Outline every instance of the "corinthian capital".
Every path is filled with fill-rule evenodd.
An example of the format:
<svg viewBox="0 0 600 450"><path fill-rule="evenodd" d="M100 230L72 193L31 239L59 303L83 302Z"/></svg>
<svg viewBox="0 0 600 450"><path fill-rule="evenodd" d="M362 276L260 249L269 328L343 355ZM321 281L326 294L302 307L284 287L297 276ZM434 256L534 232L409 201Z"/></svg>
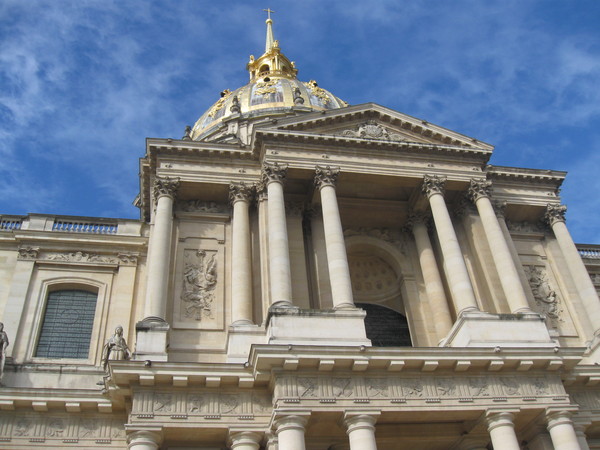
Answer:
<svg viewBox="0 0 600 450"><path fill-rule="evenodd" d="M491 181L484 179L471 179L467 194L470 200L474 202L483 197L490 198L492 185Z"/></svg>
<svg viewBox="0 0 600 450"><path fill-rule="evenodd" d="M431 217L430 211L410 211L408 217L407 221L405 226L407 230L412 231L413 227L418 224L422 224L429 228Z"/></svg>
<svg viewBox="0 0 600 450"><path fill-rule="evenodd" d="M340 170L339 168L333 168L329 166L315 166L315 176L314 181L315 185L319 190L325 186L335 186Z"/></svg>
<svg viewBox="0 0 600 450"><path fill-rule="evenodd" d="M175 200L177 191L180 185L180 178L156 177L154 182L153 191L155 202L162 196L168 196Z"/></svg>
<svg viewBox="0 0 600 450"><path fill-rule="evenodd" d="M263 164L261 181L265 186L272 182L282 183L287 174L288 166L286 165L281 165L277 162L273 163L266 162Z"/></svg>
<svg viewBox="0 0 600 450"><path fill-rule="evenodd" d="M547 204L546 210L544 215L544 219L551 227L557 222L566 222L565 214L567 209L566 205L551 204Z"/></svg>
<svg viewBox="0 0 600 450"><path fill-rule="evenodd" d="M229 191L229 198L232 205L239 201L249 202L253 195L254 190L254 186L249 186L242 182L240 183L234 183L230 184Z"/></svg>
<svg viewBox="0 0 600 450"><path fill-rule="evenodd" d="M428 198L435 194L440 194L444 195L446 179L435 175L425 175L423 181L422 189L422 193Z"/></svg>

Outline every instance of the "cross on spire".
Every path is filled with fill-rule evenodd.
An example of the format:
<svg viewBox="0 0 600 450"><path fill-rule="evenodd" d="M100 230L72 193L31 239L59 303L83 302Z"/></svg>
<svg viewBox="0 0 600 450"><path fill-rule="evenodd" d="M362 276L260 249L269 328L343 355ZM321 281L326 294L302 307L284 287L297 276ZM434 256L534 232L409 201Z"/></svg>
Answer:
<svg viewBox="0 0 600 450"><path fill-rule="evenodd" d="M266 12L267 12L268 16L268 19L266 20L271 20L271 13L275 13L275 11L274 11L269 8L265 9L262 10Z"/></svg>

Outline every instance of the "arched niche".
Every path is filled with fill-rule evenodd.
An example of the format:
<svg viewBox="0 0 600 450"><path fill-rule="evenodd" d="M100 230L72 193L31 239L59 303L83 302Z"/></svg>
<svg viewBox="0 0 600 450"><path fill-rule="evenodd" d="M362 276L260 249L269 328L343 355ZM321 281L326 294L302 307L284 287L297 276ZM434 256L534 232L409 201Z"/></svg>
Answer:
<svg viewBox="0 0 600 450"><path fill-rule="evenodd" d="M367 312L365 323L367 331L367 337L372 340L374 346L412 346L411 332L410 303L416 301L408 294L415 291L414 287L407 288L407 284L414 284L413 270L409 260L403 253L398 245L373 236L363 235L354 235L346 238L346 245L355 304Z"/></svg>

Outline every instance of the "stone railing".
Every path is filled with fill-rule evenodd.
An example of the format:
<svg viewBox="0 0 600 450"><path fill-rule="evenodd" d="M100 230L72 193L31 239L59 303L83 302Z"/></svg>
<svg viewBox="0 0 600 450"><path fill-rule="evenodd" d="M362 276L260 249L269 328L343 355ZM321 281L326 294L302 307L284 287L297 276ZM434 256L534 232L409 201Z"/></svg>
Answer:
<svg viewBox="0 0 600 450"><path fill-rule="evenodd" d="M118 235L141 236L142 230L142 222L131 219L121 219L67 216L54 216L35 214L31 214L26 216L0 216L0 232L23 231L23 232L36 231L67 233L80 233L100 235Z"/></svg>
<svg viewBox="0 0 600 450"><path fill-rule="evenodd" d="M55 220L52 226L52 231L85 233L100 234L117 234L118 228L118 223L105 223L81 221L59 220Z"/></svg>
<svg viewBox="0 0 600 450"><path fill-rule="evenodd" d="M20 230L21 226L22 226L23 218L19 217L5 217L7 216L0 218L0 231Z"/></svg>
<svg viewBox="0 0 600 450"><path fill-rule="evenodd" d="M600 245L595 245L577 244L577 248L580 255L584 260L600 260Z"/></svg>

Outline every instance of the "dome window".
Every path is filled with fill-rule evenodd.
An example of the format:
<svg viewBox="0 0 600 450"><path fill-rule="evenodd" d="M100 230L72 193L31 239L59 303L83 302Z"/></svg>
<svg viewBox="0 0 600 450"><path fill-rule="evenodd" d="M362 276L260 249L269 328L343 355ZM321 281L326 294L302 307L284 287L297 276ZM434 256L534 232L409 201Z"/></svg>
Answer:
<svg viewBox="0 0 600 450"><path fill-rule="evenodd" d="M259 70L259 73L268 72L270 71L270 69L269 65L265 64L261 66Z"/></svg>

